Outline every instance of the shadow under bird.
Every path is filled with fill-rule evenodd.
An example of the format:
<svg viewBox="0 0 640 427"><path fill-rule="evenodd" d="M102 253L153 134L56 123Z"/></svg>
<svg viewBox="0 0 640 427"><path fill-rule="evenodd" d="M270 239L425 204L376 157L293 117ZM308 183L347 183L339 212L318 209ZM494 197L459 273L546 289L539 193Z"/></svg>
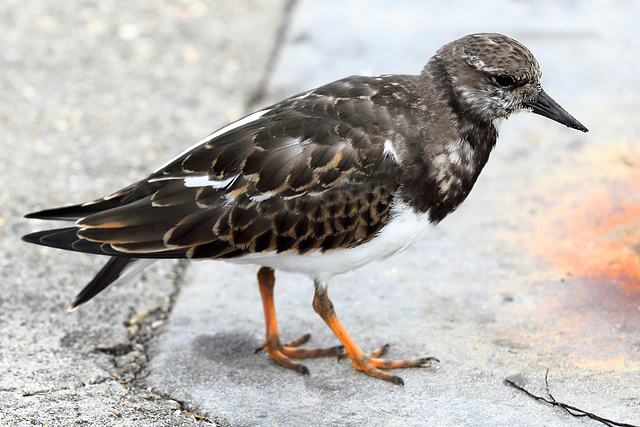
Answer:
<svg viewBox="0 0 640 427"><path fill-rule="evenodd" d="M349 357L356 369L383 380L404 384L390 369L429 366L435 358L392 360L381 358L389 346L365 354L351 338L338 319L326 290L331 277L405 250L461 204L470 192L497 141L500 122L514 113L528 110L585 133L587 129L541 89L539 64L527 48L503 34L471 34L440 48L418 75L351 76L286 99L222 128L176 156L145 178L109 196L91 202L32 213L27 218L73 221L68 227L37 232L22 237L27 242L64 249L109 256L110 260L72 303L71 309L83 304L113 283L131 276L161 258L207 259L259 265L258 279L266 321L266 339L262 345L277 363L307 375L308 369L293 359L326 356ZM274 269L305 274L315 283L313 307L343 344L329 348L301 348L310 336L283 345L279 338L273 299Z"/></svg>

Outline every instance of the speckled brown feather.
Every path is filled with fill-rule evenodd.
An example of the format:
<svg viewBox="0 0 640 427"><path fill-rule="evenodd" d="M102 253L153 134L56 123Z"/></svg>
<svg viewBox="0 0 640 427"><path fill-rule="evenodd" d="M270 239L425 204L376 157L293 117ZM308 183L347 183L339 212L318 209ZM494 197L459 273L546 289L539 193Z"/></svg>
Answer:
<svg viewBox="0 0 640 427"><path fill-rule="evenodd" d="M320 88L303 96L296 96L270 108L268 112L258 119L221 135L185 154L145 180L111 197L128 202L78 219L77 238L112 248L108 252L137 257L140 253L183 250L188 258L226 258L254 252L289 252L305 254L311 251L327 251L359 245L372 239L388 220L391 206L400 181L400 169L395 159L384 153L385 140L401 138L395 129L394 112L385 105L391 99L382 92L395 89L391 82L405 88L417 78L410 76L392 76L385 78L352 77ZM186 178L205 176L214 182L229 182L219 189L208 185L185 186ZM415 97L406 89L407 106Z"/></svg>
<svg viewBox="0 0 640 427"><path fill-rule="evenodd" d="M230 259L306 274L315 281L317 288L323 290L329 278L376 259L384 258L407 247L459 206L472 189L497 140L499 121L521 110L531 111L586 133L587 129L542 90L539 66L531 53L518 42L500 34L472 34L441 47L418 75L392 75L376 77L352 76L282 101L222 129L177 156L148 177L105 198L84 204L36 212L26 217L77 221L73 226L28 234L22 238L30 243L114 257L77 298L72 308L86 301L113 282L135 274L159 258Z"/></svg>

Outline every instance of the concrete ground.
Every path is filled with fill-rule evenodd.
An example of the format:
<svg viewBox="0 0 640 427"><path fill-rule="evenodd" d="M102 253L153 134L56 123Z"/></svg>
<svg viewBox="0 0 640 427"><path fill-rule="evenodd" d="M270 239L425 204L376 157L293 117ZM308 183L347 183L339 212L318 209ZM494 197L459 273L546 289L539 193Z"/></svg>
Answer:
<svg viewBox="0 0 640 427"><path fill-rule="evenodd" d="M548 369L550 393L558 400L620 423L640 425L640 126L640 34L637 29L640 7L637 3L588 0L580 2L462 1L298 1L290 14L288 1L200 1L135 3L114 0L97 2L4 2L0 7L0 133L2 140L0 235L0 423L11 425L194 425L201 421L233 426L524 425L566 426L601 425L534 400L504 383L508 378L545 397L544 375ZM417 73L437 47L464 34L482 31L503 32L521 41L533 51L542 66L544 89L592 131L585 135L536 116L522 114L505 121L499 144L469 199L423 241L399 256L335 278L329 290L343 324L365 350L390 342L390 357L436 356L442 361L433 368L401 371L404 388L358 374L347 360L337 364L334 358L305 361L312 375L304 377L275 365L264 353L253 354L263 338L264 326L254 267L209 262L195 263L159 262L135 282L110 289L83 308L68 315L65 307L105 260L94 257L26 245L18 236L46 225L21 219L24 213L51 206L84 201L113 191L140 177L192 142L254 108L351 73ZM312 284L305 277L276 273L276 303L283 340L312 332L311 345L333 345L338 342L311 308Z"/></svg>

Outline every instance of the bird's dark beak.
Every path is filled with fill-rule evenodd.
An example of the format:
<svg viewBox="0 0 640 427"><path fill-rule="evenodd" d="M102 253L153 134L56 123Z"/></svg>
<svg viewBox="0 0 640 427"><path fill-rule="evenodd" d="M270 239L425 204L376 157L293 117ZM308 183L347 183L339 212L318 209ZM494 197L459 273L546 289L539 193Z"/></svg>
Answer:
<svg viewBox="0 0 640 427"><path fill-rule="evenodd" d="M535 101L525 102L524 106L531 109L535 113L551 119L567 126L584 132L588 132L588 129L566 111L543 90L542 90Z"/></svg>

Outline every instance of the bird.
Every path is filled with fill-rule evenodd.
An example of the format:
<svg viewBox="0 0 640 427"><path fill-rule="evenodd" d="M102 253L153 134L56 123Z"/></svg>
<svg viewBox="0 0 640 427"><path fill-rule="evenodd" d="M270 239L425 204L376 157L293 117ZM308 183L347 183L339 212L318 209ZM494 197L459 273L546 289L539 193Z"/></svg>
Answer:
<svg viewBox="0 0 640 427"><path fill-rule="evenodd" d="M76 309L112 284L127 279L159 259L219 260L260 266L257 277L265 314L266 338L261 347L280 365L306 375L310 371L295 359L330 356L351 360L356 370L396 384L405 383L389 369L431 366L436 357L399 360L384 359L388 344L367 354L358 346L340 322L328 294L328 281L341 274L403 251L423 237L466 199L494 148L502 121L521 111L532 112L584 133L589 131L542 89L539 63L525 46L504 34L480 33L464 36L439 48L418 75L350 76L288 98L227 125L183 151L144 178L108 196L85 203L29 213L26 218L72 221L69 226L36 232L23 236L25 242L68 250L108 256L108 262L75 298L70 309ZM286 344L280 341L274 305L275 270L305 274L314 284L313 308L340 340L341 345L325 348L303 348L309 334Z"/></svg>

